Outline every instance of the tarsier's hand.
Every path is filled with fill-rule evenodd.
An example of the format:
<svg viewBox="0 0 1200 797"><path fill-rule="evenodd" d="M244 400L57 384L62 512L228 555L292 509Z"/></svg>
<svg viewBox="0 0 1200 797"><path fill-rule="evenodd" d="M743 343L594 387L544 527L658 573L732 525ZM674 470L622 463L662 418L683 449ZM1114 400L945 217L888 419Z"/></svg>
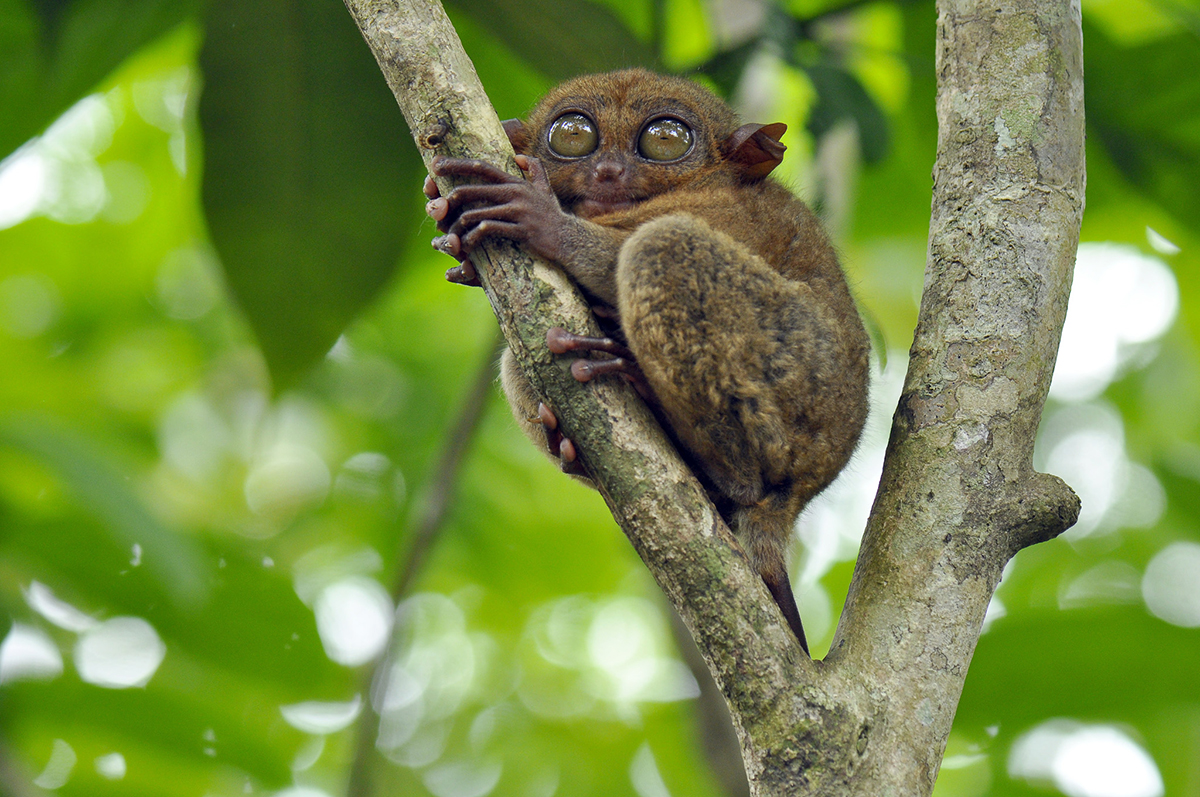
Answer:
<svg viewBox="0 0 1200 797"><path fill-rule="evenodd" d="M461 282L478 281L467 257L482 241L490 237L498 237L521 243L531 252L551 260L561 260L562 228L571 218L563 212L540 163L534 158L518 154L515 161L529 179L513 177L494 166L479 160L437 158L431 165L431 175L466 177L480 180L483 184L461 185L442 198L432 179L426 179L425 192L430 199L426 209L444 235L434 240L434 247L459 259L463 264L447 273L448 279Z"/></svg>
<svg viewBox="0 0 1200 797"><path fill-rule="evenodd" d="M461 250L457 236L443 235L432 240L434 248L457 259L460 264L447 270L445 276L448 281L469 286L481 287L475 267ZM441 198L440 191L432 176L426 176L422 190L430 201L426 203L426 213L436 221L439 231L446 232L449 224L444 221L448 206L446 200Z"/></svg>

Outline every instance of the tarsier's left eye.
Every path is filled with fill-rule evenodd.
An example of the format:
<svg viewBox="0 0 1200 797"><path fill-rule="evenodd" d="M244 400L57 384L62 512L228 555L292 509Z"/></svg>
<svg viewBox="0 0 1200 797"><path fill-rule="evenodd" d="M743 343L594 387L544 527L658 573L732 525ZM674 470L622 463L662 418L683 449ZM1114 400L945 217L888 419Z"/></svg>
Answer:
<svg viewBox="0 0 1200 797"><path fill-rule="evenodd" d="M638 151L641 156L654 161L670 161L679 159L688 153L692 147L693 137L690 128L678 119L665 117L651 121L643 130L638 141Z"/></svg>

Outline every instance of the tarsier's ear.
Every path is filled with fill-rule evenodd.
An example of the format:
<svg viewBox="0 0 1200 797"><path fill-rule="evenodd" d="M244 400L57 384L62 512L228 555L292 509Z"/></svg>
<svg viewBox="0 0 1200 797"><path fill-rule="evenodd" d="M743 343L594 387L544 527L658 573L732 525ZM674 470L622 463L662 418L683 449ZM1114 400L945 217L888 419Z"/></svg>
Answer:
<svg viewBox="0 0 1200 797"><path fill-rule="evenodd" d="M726 158L739 166L743 174L749 178L761 178L766 176L781 162L786 146L779 141L786 129L786 123L774 123L768 125L748 124L741 126L726 139L723 148Z"/></svg>
<svg viewBox="0 0 1200 797"><path fill-rule="evenodd" d="M521 120L517 119L510 119L502 121L502 125L513 148L517 154L528 154L528 134Z"/></svg>

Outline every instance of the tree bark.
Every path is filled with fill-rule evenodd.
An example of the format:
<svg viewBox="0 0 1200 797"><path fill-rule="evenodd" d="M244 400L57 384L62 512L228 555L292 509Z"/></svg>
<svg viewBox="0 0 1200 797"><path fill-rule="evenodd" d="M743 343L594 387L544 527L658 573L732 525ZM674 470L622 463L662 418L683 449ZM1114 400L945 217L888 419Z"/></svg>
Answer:
<svg viewBox="0 0 1200 797"><path fill-rule="evenodd" d="M556 325L584 334L597 333L585 303L560 270L505 243L472 257L509 345L576 445L616 519L688 627L730 706L754 796L930 794L983 617L1004 564L1018 549L1061 533L1078 515L1078 500L1059 479L1032 471L1032 445L1051 376L1068 295L1083 203L1082 59L1079 2L941 0L938 25L939 141L925 290L904 392L895 416L884 474L831 653L822 663L805 656L728 529L632 389L615 379L579 385L569 374L570 357L553 357L545 346L545 330ZM427 164L435 154L484 158L517 173L506 137L438 0L345 0L387 78Z"/></svg>
<svg viewBox="0 0 1200 797"><path fill-rule="evenodd" d="M1082 44L1079 1L1018 0L991 4L970 0L940 0L937 51L939 137L924 293L903 393L895 415L884 471L844 610L827 663L885 706L869 736L879 750L870 760L868 778L891 782L900 793L930 793L984 616L1005 563L1021 548L1057 536L1078 518L1079 500L1060 479L1032 470L1033 444L1053 369L1070 288L1084 202L1084 134Z"/></svg>

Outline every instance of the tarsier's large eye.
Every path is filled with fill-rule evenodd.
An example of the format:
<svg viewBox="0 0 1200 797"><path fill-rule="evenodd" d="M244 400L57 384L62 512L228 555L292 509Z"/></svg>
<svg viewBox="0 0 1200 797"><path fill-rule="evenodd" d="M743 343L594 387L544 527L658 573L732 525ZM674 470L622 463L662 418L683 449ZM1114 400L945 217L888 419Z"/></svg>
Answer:
<svg viewBox="0 0 1200 797"><path fill-rule="evenodd" d="M671 161L681 158L689 152L692 146L693 138L692 133L688 126L681 121L673 118L658 118L646 125L638 140L638 151L641 156L654 161Z"/></svg>
<svg viewBox="0 0 1200 797"><path fill-rule="evenodd" d="M598 141L597 131L591 120L579 113L567 113L555 120L549 129L548 142L551 150L562 157L571 158L583 157L596 149Z"/></svg>

